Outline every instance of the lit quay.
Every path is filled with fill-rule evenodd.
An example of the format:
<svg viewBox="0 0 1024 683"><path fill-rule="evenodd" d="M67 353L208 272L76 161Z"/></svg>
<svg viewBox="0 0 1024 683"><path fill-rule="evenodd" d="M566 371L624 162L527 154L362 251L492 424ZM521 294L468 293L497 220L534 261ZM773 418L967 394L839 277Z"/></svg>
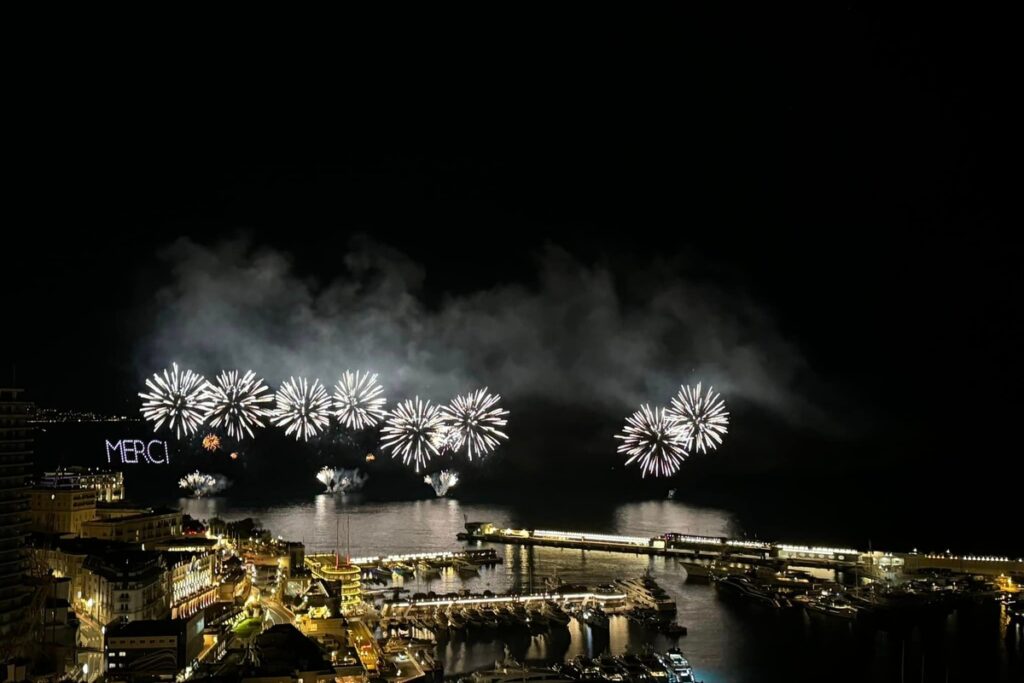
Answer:
<svg viewBox="0 0 1024 683"><path fill-rule="evenodd" d="M865 551L848 548L821 547L675 533L671 532L652 537L565 531L500 528L488 522L467 522L465 532L458 534L459 540L521 545L529 545L675 557L699 573L704 568L745 568L781 565L838 570L856 570L866 576L893 578L905 573L940 570L988 576L1024 576L1024 558L940 553Z"/></svg>

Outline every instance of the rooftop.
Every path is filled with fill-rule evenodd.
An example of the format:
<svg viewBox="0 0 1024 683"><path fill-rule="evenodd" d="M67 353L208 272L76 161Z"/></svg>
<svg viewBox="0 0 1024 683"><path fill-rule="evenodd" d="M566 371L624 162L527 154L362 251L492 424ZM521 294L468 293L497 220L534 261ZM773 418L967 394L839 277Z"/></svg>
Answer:
<svg viewBox="0 0 1024 683"><path fill-rule="evenodd" d="M185 631L187 620L177 619L163 619L159 620L137 620L125 623L116 623L107 627L106 638L119 637L144 637L167 636L177 636Z"/></svg>

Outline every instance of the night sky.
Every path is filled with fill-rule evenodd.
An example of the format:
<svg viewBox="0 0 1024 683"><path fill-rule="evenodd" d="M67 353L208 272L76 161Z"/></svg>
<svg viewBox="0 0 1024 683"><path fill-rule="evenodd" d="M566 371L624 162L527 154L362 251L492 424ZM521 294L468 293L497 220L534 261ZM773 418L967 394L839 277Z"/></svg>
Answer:
<svg viewBox="0 0 1024 683"><path fill-rule="evenodd" d="M27 157L13 190L29 208L8 229L4 251L5 321L0 347L0 384L9 384L11 366L39 406L134 412L141 381L175 350L209 375L237 349L240 363L283 355L259 346L276 337L314 372L328 362L331 343L364 344L358 353L339 349L338 361L373 362L371 348L387 349L402 391L430 396L471 380L505 394L514 413L507 453L494 465L502 480L623 488L622 495L663 495L663 491L619 464L612 435L639 402L666 403L676 385L706 376L722 387L734 413L728 441L716 455L694 458L675 481L698 503L776 508L769 491L797 492L797 509L826 504L831 512L808 526L819 538L879 500L919 530L959 524L1002 528L1020 484L1021 255L1002 234L1011 167L1004 158L997 76L974 47L982 37L921 25L885 25L851 12L824 19L817 33L789 23L706 35L692 26L675 34L594 31L573 40L481 40L472 46L489 66L471 73L452 44L395 72L394 105L379 119L366 103L384 104L346 81L335 107L281 108L281 117L206 116L178 98L150 115L163 100L158 88L143 88L132 114L113 120L98 109L82 114ZM316 340L283 318L302 301ZM273 272L272 297L263 297L259 283L264 266ZM71 93L86 92L73 66L65 78ZM260 370L276 382L287 369L268 361ZM380 314L396 334L366 330ZM375 301L374 316L359 307L360 292ZM468 326L441 339L444 321ZM481 473L480 491L501 486ZM332 286L350 292L339 307Z"/></svg>

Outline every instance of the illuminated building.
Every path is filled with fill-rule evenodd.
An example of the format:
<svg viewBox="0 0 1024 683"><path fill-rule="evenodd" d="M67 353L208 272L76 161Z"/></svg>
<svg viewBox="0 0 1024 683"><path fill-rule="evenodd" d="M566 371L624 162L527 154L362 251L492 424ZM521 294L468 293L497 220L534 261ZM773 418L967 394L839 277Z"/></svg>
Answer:
<svg viewBox="0 0 1024 683"><path fill-rule="evenodd" d="M97 518L82 524L81 536L86 537L132 543L150 543L169 540L182 534L182 514L180 510L163 509L142 511L132 510L128 515L120 516L120 512L106 511L101 508L97 510Z"/></svg>
<svg viewBox="0 0 1024 683"><path fill-rule="evenodd" d="M96 515L96 494L91 490L79 488L34 488L30 492L31 531L50 533L63 533L80 534L83 523L94 519Z"/></svg>
<svg viewBox="0 0 1024 683"><path fill-rule="evenodd" d="M215 583L216 554L212 553L175 553L165 552L163 555L168 566L167 579L167 593L170 598L171 618L180 618L189 616L217 601L218 587Z"/></svg>
<svg viewBox="0 0 1024 683"><path fill-rule="evenodd" d="M39 488L83 488L95 491L97 501L109 503L124 500L125 494L123 473L121 471L84 468L78 466L44 473L39 482Z"/></svg>
<svg viewBox="0 0 1024 683"><path fill-rule="evenodd" d="M340 563L336 555L311 555L305 557L305 563L314 577L340 583L341 589L341 610L346 613L357 608L361 605L361 570L358 565L347 563Z"/></svg>
<svg viewBox="0 0 1024 683"><path fill-rule="evenodd" d="M82 590L81 602L86 612L101 624L108 624L116 619L123 619L128 621L163 618L169 614L168 599L166 593L166 568L160 555L151 552L118 550L107 552L102 555L89 555L83 563Z"/></svg>
<svg viewBox="0 0 1024 683"><path fill-rule="evenodd" d="M162 678L172 679L195 661L203 648L204 616L200 613L189 619L140 620L108 626L104 637L104 654L107 681L152 680Z"/></svg>
<svg viewBox="0 0 1024 683"><path fill-rule="evenodd" d="M30 472L33 439L27 423L33 404L19 399L22 389L0 388L0 642L12 643L24 623L24 612L32 596L24 581L25 571L24 541L28 522L28 508L27 483Z"/></svg>

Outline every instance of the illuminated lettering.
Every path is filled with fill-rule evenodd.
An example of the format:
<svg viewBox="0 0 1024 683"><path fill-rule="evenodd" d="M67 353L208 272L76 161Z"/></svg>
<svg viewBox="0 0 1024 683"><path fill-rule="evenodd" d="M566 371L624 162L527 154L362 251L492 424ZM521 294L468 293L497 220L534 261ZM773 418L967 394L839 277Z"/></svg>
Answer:
<svg viewBox="0 0 1024 683"><path fill-rule="evenodd" d="M124 464L138 464L140 454L146 463L157 464L170 464L170 454L168 442L154 439L148 442L136 439L123 439L114 443L105 439L105 452L108 463L116 462L111 455L117 455L120 462Z"/></svg>
<svg viewBox="0 0 1024 683"><path fill-rule="evenodd" d="M169 464L169 455L166 442L155 440L151 440L146 446L146 456L149 462L156 464ZM161 447L163 450L163 459L158 459L153 456L153 449L154 445Z"/></svg>
<svg viewBox="0 0 1024 683"><path fill-rule="evenodd" d="M123 463L130 464L138 464L138 453L135 448L136 441L132 440L122 440ZM131 453L131 460L129 457L129 453Z"/></svg>
<svg viewBox="0 0 1024 683"><path fill-rule="evenodd" d="M122 442L120 441L115 445L111 444L109 440L105 440L106 450L106 454L108 463L112 462L111 459L111 449L120 456L120 459L123 463L124 457L122 447Z"/></svg>

